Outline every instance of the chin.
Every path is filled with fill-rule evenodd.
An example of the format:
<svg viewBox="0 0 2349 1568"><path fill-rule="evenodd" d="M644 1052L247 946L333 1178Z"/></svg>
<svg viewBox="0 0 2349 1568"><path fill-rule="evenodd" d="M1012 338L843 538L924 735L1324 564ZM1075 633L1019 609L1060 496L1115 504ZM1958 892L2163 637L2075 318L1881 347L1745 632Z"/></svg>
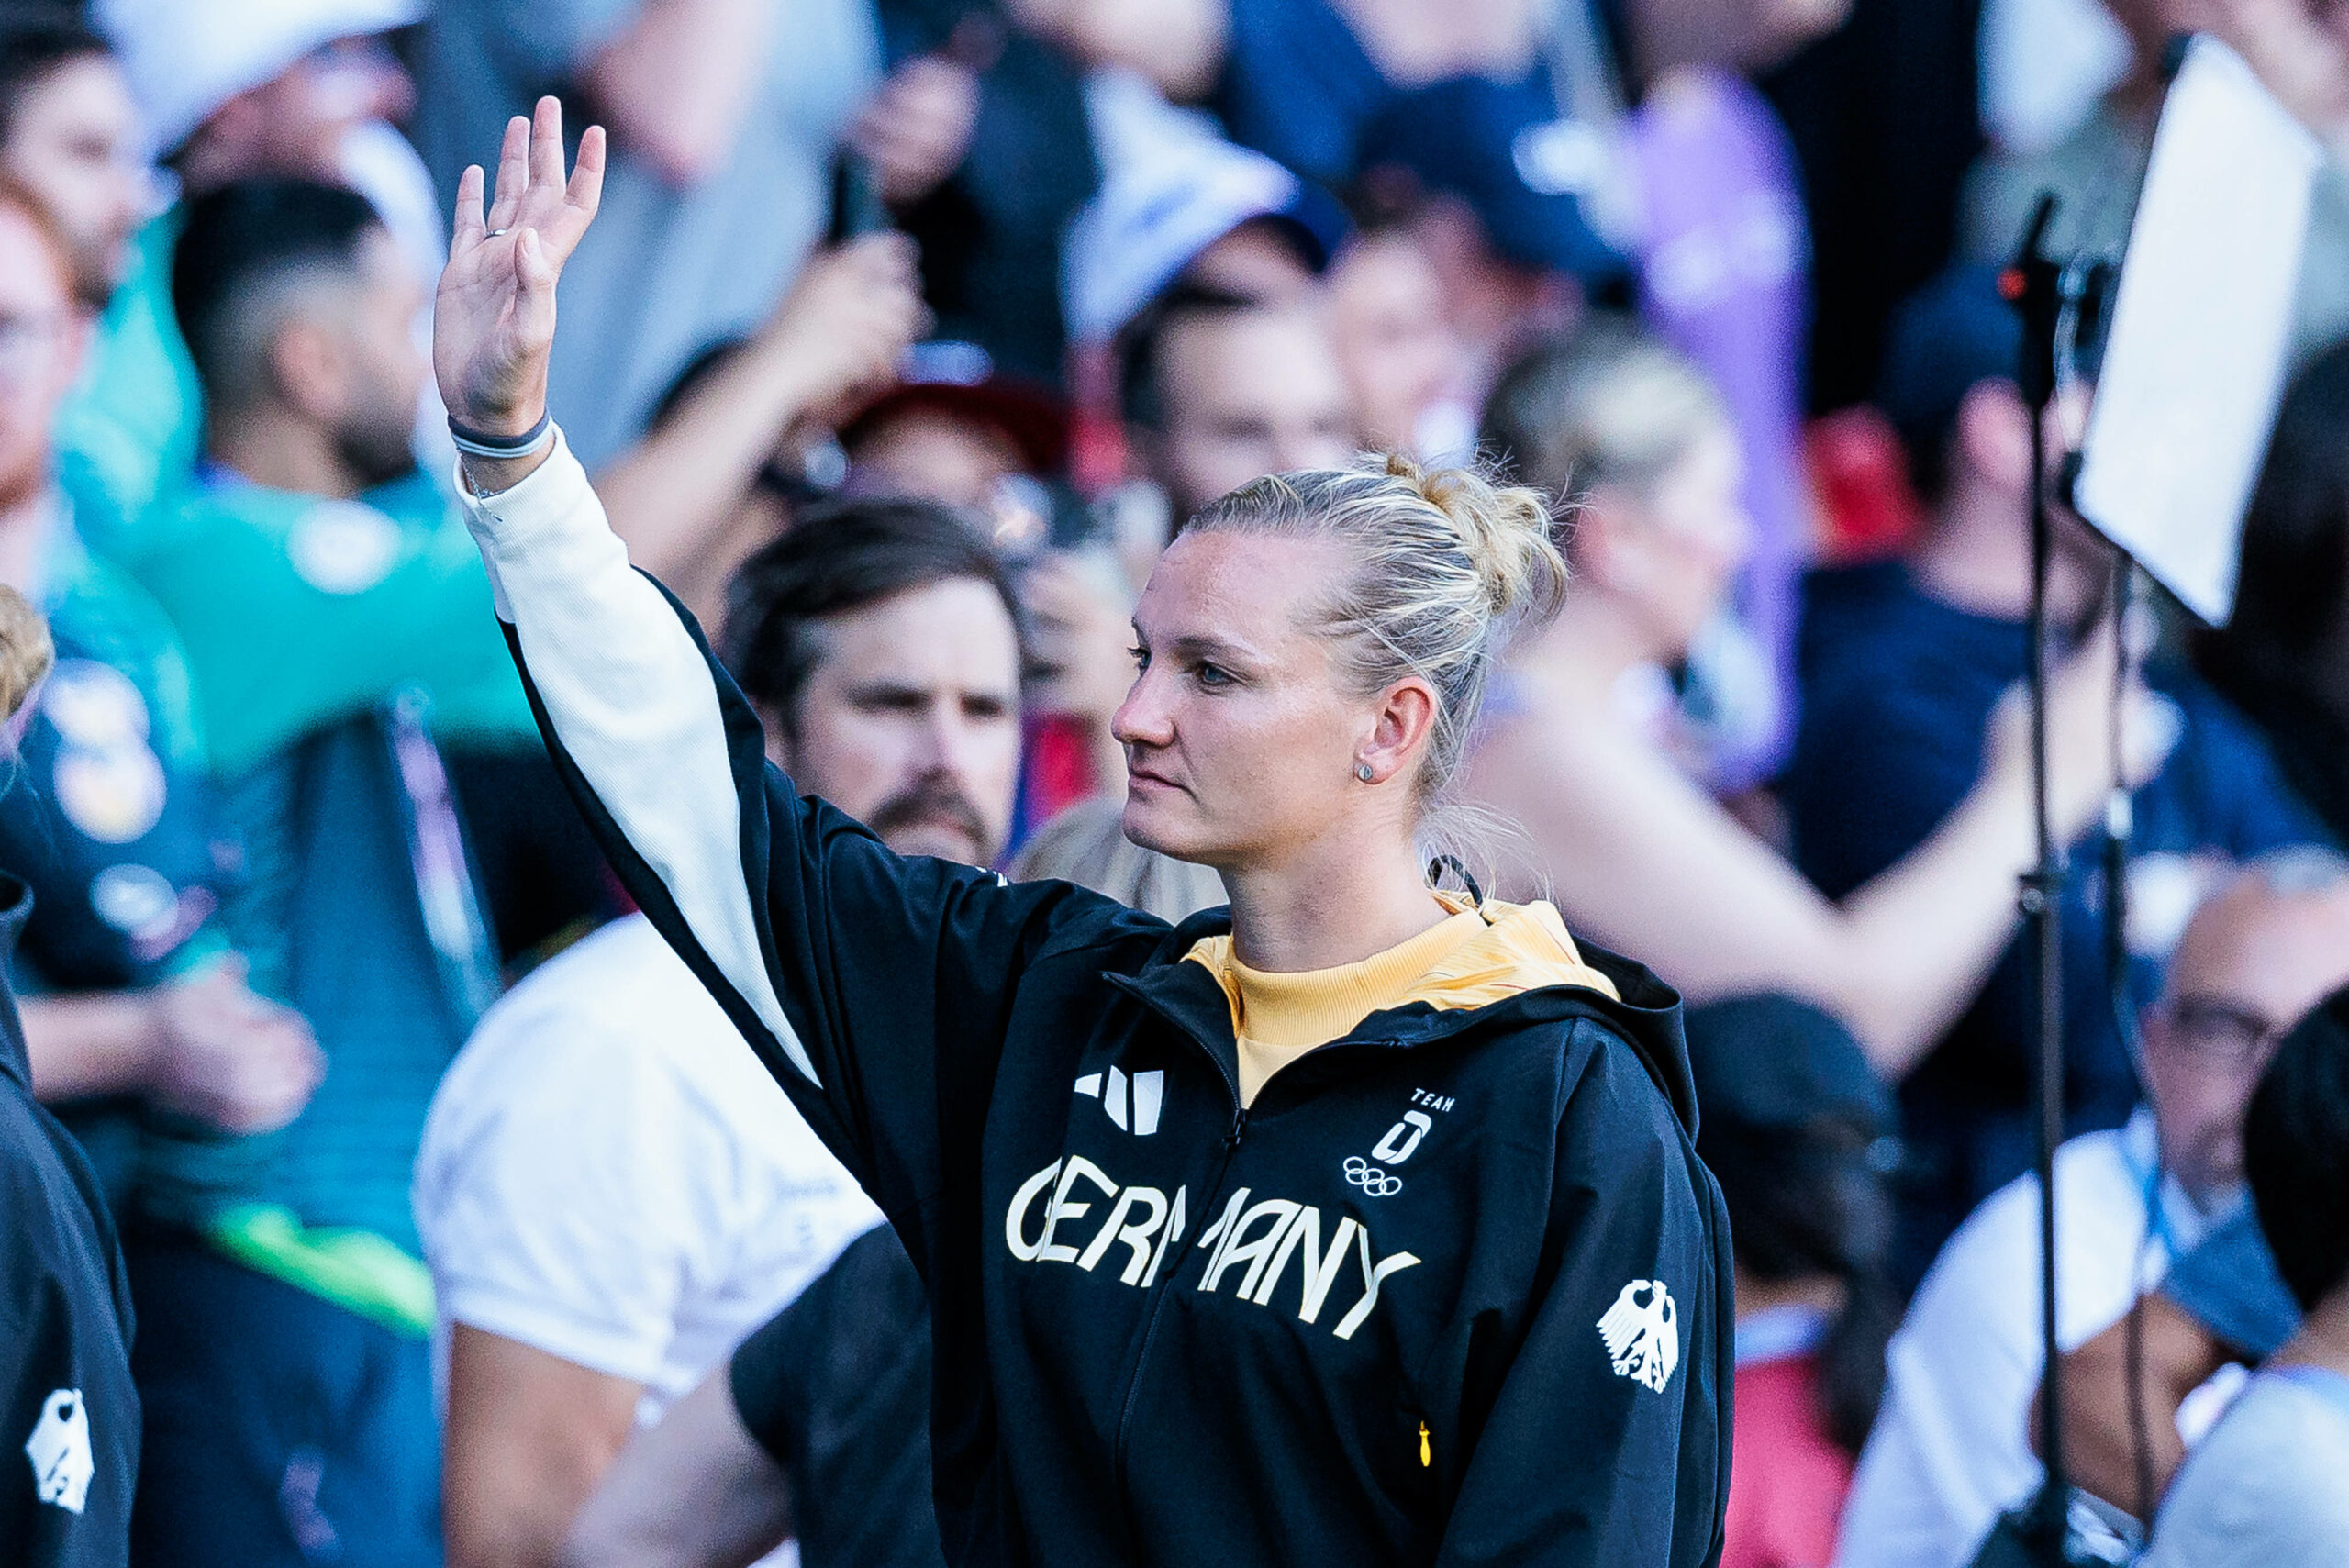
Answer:
<svg viewBox="0 0 2349 1568"><path fill-rule="evenodd" d="M982 868L991 865L993 857L986 846L974 841L966 834L944 827L917 826L887 835L885 841L893 851L904 857L931 857Z"/></svg>
<svg viewBox="0 0 2349 1568"><path fill-rule="evenodd" d="M1196 822L1185 823L1170 819L1177 814L1168 809L1168 803L1143 798L1130 792L1121 815L1121 828L1127 840L1140 848L1177 860L1209 864L1208 847L1202 843Z"/></svg>

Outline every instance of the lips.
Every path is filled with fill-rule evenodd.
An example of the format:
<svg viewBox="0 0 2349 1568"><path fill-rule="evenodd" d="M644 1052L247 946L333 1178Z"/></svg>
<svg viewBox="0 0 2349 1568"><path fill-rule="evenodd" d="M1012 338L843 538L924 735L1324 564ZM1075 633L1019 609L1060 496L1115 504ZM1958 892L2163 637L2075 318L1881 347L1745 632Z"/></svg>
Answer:
<svg viewBox="0 0 2349 1568"><path fill-rule="evenodd" d="M1136 785L1145 785L1172 790L1180 790L1183 786L1159 773L1130 764L1128 770L1130 788Z"/></svg>

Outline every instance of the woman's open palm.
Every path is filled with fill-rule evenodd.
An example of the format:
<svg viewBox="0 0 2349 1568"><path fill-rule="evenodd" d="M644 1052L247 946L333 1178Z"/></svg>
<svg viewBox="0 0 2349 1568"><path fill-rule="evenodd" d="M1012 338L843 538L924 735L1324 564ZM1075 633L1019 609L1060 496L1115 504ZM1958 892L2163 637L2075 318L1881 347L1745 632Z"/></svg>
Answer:
<svg viewBox="0 0 2349 1568"><path fill-rule="evenodd" d="M506 128L491 201L484 213L484 171L468 166L459 183L450 258L435 295L433 362L442 398L456 419L492 435L519 434L534 425L544 409L548 359L555 324L556 279L597 211L605 166L605 133L592 126L582 136L575 167L566 182L560 105L551 95L539 100L533 117L514 117Z"/></svg>

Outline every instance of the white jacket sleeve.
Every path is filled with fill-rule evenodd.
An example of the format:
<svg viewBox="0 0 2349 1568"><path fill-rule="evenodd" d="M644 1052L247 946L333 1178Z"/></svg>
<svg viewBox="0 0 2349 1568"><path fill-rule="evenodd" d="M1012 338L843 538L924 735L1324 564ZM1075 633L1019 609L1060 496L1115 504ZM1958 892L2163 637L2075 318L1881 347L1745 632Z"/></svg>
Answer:
<svg viewBox="0 0 2349 1568"><path fill-rule="evenodd" d="M791 1068L814 1084L817 1072L780 1005L762 949L740 852L741 817L727 728L710 661L677 609L654 583L632 568L582 467L558 432L554 450L539 469L507 491L483 498L458 485L527 684L555 741L614 828L664 891L707 962L751 1010Z"/></svg>

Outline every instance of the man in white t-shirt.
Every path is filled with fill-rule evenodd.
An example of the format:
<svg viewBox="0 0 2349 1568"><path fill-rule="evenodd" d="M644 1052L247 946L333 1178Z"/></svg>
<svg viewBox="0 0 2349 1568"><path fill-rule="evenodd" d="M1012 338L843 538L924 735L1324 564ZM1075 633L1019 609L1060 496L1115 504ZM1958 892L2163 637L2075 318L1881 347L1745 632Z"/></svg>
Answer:
<svg viewBox="0 0 2349 1568"><path fill-rule="evenodd" d="M2255 861L2199 908L2175 949L2159 1001L2143 1016L2139 1072L2149 1101L2124 1128L2070 1139L2056 1156L2058 1340L2068 1351L2116 1321L2241 1194L2243 1112L2261 1069L2284 1030L2349 975L2349 865L2327 851L2292 849ZM1999 1514L2031 1496L2042 1479L2027 1430L2042 1365L2039 1197L2034 1176L2002 1187L1972 1214L1942 1251L1887 1350L1886 1396L1845 1501L1836 1568L1964 1568Z"/></svg>
<svg viewBox="0 0 2349 1568"><path fill-rule="evenodd" d="M881 1217L798 1116L710 996L640 916L598 932L531 974L491 1011L442 1080L425 1132L415 1179L415 1210L435 1280L447 1385L443 1512L451 1568L550 1563L574 1515L634 1427L652 1420ZM1018 763L1020 654L1011 585L996 558L960 516L927 501L858 500L812 511L738 572L723 645L730 669L764 718L768 750L800 784L865 822L897 851L989 864L1007 836Z"/></svg>

